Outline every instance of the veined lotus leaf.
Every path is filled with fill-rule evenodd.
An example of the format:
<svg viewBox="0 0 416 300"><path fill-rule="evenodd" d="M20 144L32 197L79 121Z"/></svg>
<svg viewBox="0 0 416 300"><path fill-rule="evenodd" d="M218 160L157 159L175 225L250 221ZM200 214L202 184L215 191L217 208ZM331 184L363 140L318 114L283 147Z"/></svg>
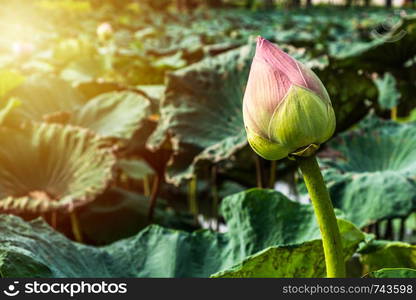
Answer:
<svg viewBox="0 0 416 300"><path fill-rule="evenodd" d="M121 91L126 90L129 88L128 87L116 82L108 81L98 79L90 81L86 82L82 82L75 87L87 98L85 99L91 99L101 94L116 91Z"/></svg>
<svg viewBox="0 0 416 300"><path fill-rule="evenodd" d="M70 82L75 85L86 82L89 82L103 76L103 74L108 73L109 70L107 69L105 57L91 56L84 56L70 62L61 72L60 77L66 81Z"/></svg>
<svg viewBox="0 0 416 300"><path fill-rule="evenodd" d="M384 268L409 268L416 269L416 246L407 243L375 240L370 242L361 249L360 250L361 255L360 259L364 267L367 272L375 271Z"/></svg>
<svg viewBox="0 0 416 300"><path fill-rule="evenodd" d="M85 129L76 128L69 126L54 125L43 123L33 123L19 129L5 128L0 128L0 178L0 211L18 213L32 213L37 214L55 210L69 211L92 200L106 188L112 178L112 169L115 163L115 158L110 149L103 147L104 142L91 132Z"/></svg>
<svg viewBox="0 0 416 300"><path fill-rule="evenodd" d="M399 104L398 103L401 96L397 88L396 84L396 79L391 73L387 72L384 76L380 78L376 78L374 81L378 89L378 94L379 92L378 99L379 105L384 109L391 109Z"/></svg>
<svg viewBox="0 0 416 300"><path fill-rule="evenodd" d="M0 125L2 125L5 121L7 117L13 109L21 105L21 103L18 99L14 98L12 98L6 101L5 100L5 105L2 107L0 107Z"/></svg>
<svg viewBox="0 0 416 300"><path fill-rule="evenodd" d="M134 132L139 128L144 120L150 113L150 104L148 100L141 95L131 92L126 91L124 92L112 92L100 95L89 101L83 106L72 113L69 122L70 124L90 129L102 136L129 139L133 136Z"/></svg>
<svg viewBox="0 0 416 300"><path fill-rule="evenodd" d="M10 258L0 263L0 272L6 277L13 275L18 277L20 268L17 257L26 256L25 260L35 262L44 267L37 274L36 270L31 276L43 274L46 267L51 271L50 277L207 277L215 273L229 268L239 263L245 258L271 246L286 246L306 243L319 239L320 234L311 205L304 205L290 200L277 191L253 189L229 196L222 203L222 214L228 223L228 233L218 233L207 230L196 231L192 233L168 229L154 225L148 227L135 236L100 248L91 247L72 242L60 234L54 231L41 220L37 220L27 223L16 217L8 215L0 215L0 255ZM348 240L357 235L357 230L355 227L344 236ZM300 277L310 273L310 269L298 273Z"/></svg>
<svg viewBox="0 0 416 300"><path fill-rule="evenodd" d="M322 240L319 239L295 245L285 246L273 246L266 249L245 259L243 262L225 271L212 275L215 278L252 278L289 277L293 278L306 277L325 277L326 272L325 265L325 259L322 244ZM364 239L364 234L353 224L338 218L338 223L342 237L344 256L345 261L351 258L357 248L359 243Z"/></svg>
<svg viewBox="0 0 416 300"><path fill-rule="evenodd" d="M368 277L373 278L416 278L416 269L402 268L386 268L375 271L368 273Z"/></svg>
<svg viewBox="0 0 416 300"><path fill-rule="evenodd" d="M148 99L150 100L151 104L151 111L154 113L159 113L160 105L165 93L166 87L165 85L141 85L137 86L137 89L143 92Z"/></svg>
<svg viewBox="0 0 416 300"><path fill-rule="evenodd" d="M334 69L331 67L315 71L324 84L330 96L336 117L337 126L336 130L339 132L346 130L357 123L366 116L371 108L371 104L376 102L377 98L377 89L373 83L373 81L364 74L359 74L355 68L346 68ZM340 75L333 76L335 71ZM353 90L350 86L354 86Z"/></svg>
<svg viewBox="0 0 416 300"><path fill-rule="evenodd" d="M2 270L0 270L0 278L6 277L33 277L33 274L35 274L39 277L52 277L52 272L48 267L26 255L18 253L14 253L13 255L10 255L5 251L0 250L0 266L3 266ZM15 264L20 266L18 270L13 267Z"/></svg>
<svg viewBox="0 0 416 300"><path fill-rule="evenodd" d="M25 78L19 74L15 72L6 70L0 70L0 125L2 124L11 111L20 105L21 103L17 98L13 97L7 99L3 99L7 94L20 85L24 82Z"/></svg>
<svg viewBox="0 0 416 300"><path fill-rule="evenodd" d="M23 84L12 92L10 95L17 97L22 102L21 106L13 110L10 114L10 119L20 121L47 121L51 123L68 123L78 126L88 128L102 136L129 139L133 136L134 132L139 128L144 120L150 113L150 103L145 97L136 93L127 91L119 92L113 92L102 94L86 102L82 94L61 80L56 78L47 78L42 80L38 77L31 77Z"/></svg>
<svg viewBox="0 0 416 300"><path fill-rule="evenodd" d="M24 82L25 78L21 75L15 72L7 70L0 70L0 99L2 98L9 92L16 88Z"/></svg>
<svg viewBox="0 0 416 300"><path fill-rule="evenodd" d="M22 105L14 110L10 115L11 119L18 121L43 121L43 117L46 115L58 112L69 112L83 105L85 101L83 98L82 94L68 84L58 78L41 76L34 76L27 78L25 82L8 94L8 96L15 97L21 101Z"/></svg>
<svg viewBox="0 0 416 300"><path fill-rule="evenodd" d="M138 89L144 92L148 98L150 98L154 99L159 102L163 97L166 89L165 85L138 85L137 88Z"/></svg>
<svg viewBox="0 0 416 300"><path fill-rule="evenodd" d="M147 176L152 175L155 173L154 171L145 161L136 159L119 159L117 162L117 166L129 177L137 180L141 180L145 178Z"/></svg>
<svg viewBox="0 0 416 300"><path fill-rule="evenodd" d="M254 50L252 46L245 46L211 58L208 58L199 63L169 74L164 98L162 102L160 123L154 134L148 142L149 148L157 148L162 142L167 133L171 134L174 140L175 152L172 165L167 170L168 180L178 185L182 179L190 178L198 162L202 160L217 162L228 157L247 144L241 110L243 95Z"/></svg>
<svg viewBox="0 0 416 300"><path fill-rule="evenodd" d="M329 168L325 170L324 175L335 207L345 212L346 218L361 227L384 219L408 216L416 207L416 184L415 180L416 170L416 123L401 124L390 121L384 121L371 116L361 123L358 129L342 134L336 139L332 140L329 145L342 156L334 161L323 161Z"/></svg>

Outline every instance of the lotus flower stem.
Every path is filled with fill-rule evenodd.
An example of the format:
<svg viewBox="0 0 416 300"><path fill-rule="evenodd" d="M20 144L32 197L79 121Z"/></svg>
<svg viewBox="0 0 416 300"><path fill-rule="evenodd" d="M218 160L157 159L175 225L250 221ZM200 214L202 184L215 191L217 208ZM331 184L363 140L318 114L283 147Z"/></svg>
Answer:
<svg viewBox="0 0 416 300"><path fill-rule="evenodd" d="M215 220L217 228L215 229L218 229L219 222L218 219L218 206L219 202L218 187L217 172L218 172L216 164L211 167L211 184L212 204L212 213L213 217Z"/></svg>
<svg viewBox="0 0 416 300"><path fill-rule="evenodd" d="M189 209L192 215L193 214L196 220L198 213L199 208L198 210L197 195L197 176L195 175L194 174L189 182L188 193Z"/></svg>
<svg viewBox="0 0 416 300"><path fill-rule="evenodd" d="M146 174L143 179L143 188L144 194L146 197L150 196L150 191L149 178Z"/></svg>
<svg viewBox="0 0 416 300"><path fill-rule="evenodd" d="M395 107L392 107L390 112L391 116L390 115L391 120L392 120L396 121L397 119L397 106L393 106Z"/></svg>
<svg viewBox="0 0 416 300"><path fill-rule="evenodd" d="M262 178L262 170L260 158L257 154L254 154L254 158L256 171L256 183L258 188L262 188L263 187Z"/></svg>
<svg viewBox="0 0 416 300"><path fill-rule="evenodd" d="M339 229L329 194L325 184L318 164L315 155L305 158L299 158L298 161L307 188L311 199L320 229L322 238L326 265L327 277L332 278L340 278L345 277L345 265Z"/></svg>
<svg viewBox="0 0 416 300"><path fill-rule="evenodd" d="M76 241L80 243L84 242L83 241L82 233L77 215L75 211L72 211L70 214L71 225L73 234Z"/></svg>
<svg viewBox="0 0 416 300"><path fill-rule="evenodd" d="M156 174L152 185L152 191L150 197L150 202L148 214L148 222L150 223L153 221L154 213L157 201L157 198L159 194L161 183L161 178L162 178L161 174Z"/></svg>
<svg viewBox="0 0 416 300"><path fill-rule="evenodd" d="M57 213L58 212L55 211L51 212L51 225L55 230L57 226Z"/></svg>

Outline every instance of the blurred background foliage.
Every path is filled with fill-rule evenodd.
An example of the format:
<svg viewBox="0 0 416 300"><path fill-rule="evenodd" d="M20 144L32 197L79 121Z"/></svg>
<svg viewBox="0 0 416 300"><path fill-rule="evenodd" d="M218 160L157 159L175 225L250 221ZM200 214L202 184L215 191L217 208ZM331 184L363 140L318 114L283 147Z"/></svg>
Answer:
<svg viewBox="0 0 416 300"><path fill-rule="evenodd" d="M322 262L310 265L304 275L297 265L272 271L273 257L286 254L284 246L297 244L295 255L309 250L321 260L316 225L308 232L283 226L293 236L287 240L266 230L265 241L245 240L242 244L244 254L234 257L228 255L238 231L236 220L256 220L239 230L247 234L275 217L265 215L268 208L255 209L259 199L268 199L283 211L291 211L293 205L310 205L294 161L268 162L255 155L247 145L242 118L241 103L257 36L262 35L314 70L324 83L331 97L337 118L337 135L319 151L334 204L339 210L343 230L351 235L345 247L351 275L386 276L391 273L377 270L390 267L415 268L416 213L416 28L415 1L377 1L223 0L18 0L12 1L0 0L0 62L1 138L7 139L8 131L31 132L29 148L16 136L5 144L0 154L0 208L4 214L4 234L17 227L16 241L29 231L35 241L52 234L57 243L83 251L88 251L59 236L34 219L40 217L53 228L73 240L95 246L111 245L92 254L98 264L107 251L117 261L123 247L133 247L137 253L150 253L153 247L167 248L150 254L140 263L144 265L173 245L165 241L178 234L185 240L180 247L196 248L195 269L162 271L164 265L121 273L117 262L109 276L237 276L243 274L265 276L275 271L280 276L322 276ZM30 256L22 250L29 251L21 239L21 252L0 245L0 256L9 257L0 264L4 275L87 276L84 269L64 270L34 250ZM91 156L64 155L67 149L83 149L86 131L101 141L96 153L97 166L91 164ZM77 184L75 168L90 170L93 177L82 191L88 194L88 201L72 191ZM39 152L45 163L32 164L25 160L25 151ZM16 261L39 262L30 269L11 267ZM229 213L231 203L241 207L241 215ZM258 268L257 260L269 261L269 266ZM276 195L269 190L247 190L254 187L277 190ZM109 154L114 158L110 173L108 169ZM73 133L71 141L65 133L70 126ZM31 223L23 223L10 215L17 215ZM180 263L184 256L171 255ZM15 240L4 237L4 245ZM44 128L41 134L31 126ZM156 223L165 227L145 227ZM223 263L208 259L209 254ZM205 263L212 265L202 273ZM140 251L132 246L140 242ZM209 244L214 248L204 253ZM268 247L268 252L255 254ZM48 205L52 201L63 205Z"/></svg>

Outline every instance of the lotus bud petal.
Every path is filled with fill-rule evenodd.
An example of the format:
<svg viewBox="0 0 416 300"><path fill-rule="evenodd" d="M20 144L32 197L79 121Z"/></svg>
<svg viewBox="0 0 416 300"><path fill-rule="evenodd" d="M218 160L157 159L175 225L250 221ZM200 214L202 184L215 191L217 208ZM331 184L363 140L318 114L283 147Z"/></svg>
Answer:
<svg viewBox="0 0 416 300"><path fill-rule="evenodd" d="M111 24L107 22L103 22L105 23L101 23L97 28L97 35L99 39L103 41L107 40L112 37L113 33L113 29Z"/></svg>
<svg viewBox="0 0 416 300"><path fill-rule="evenodd" d="M311 70L260 36L257 41L256 52L252 63L243 101L243 113L245 126L249 143L256 152L265 159L274 160L282 159L290 155L307 156L313 154L319 146L333 135L335 128L335 116L329 96L321 81Z"/></svg>
<svg viewBox="0 0 416 300"><path fill-rule="evenodd" d="M30 55L35 51L35 47L32 43L28 42L16 42L12 44L11 48L13 53L18 56L22 57L26 57Z"/></svg>

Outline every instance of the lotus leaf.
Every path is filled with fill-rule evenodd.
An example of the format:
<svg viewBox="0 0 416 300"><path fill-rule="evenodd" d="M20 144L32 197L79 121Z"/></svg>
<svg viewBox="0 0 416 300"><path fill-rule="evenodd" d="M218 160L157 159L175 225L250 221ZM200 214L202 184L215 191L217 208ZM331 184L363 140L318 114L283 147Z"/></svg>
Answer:
<svg viewBox="0 0 416 300"><path fill-rule="evenodd" d="M361 261L367 271L375 271L384 268L409 268L416 269L416 246L401 242L379 241L376 240L371 242L362 249L360 250L361 256Z"/></svg>
<svg viewBox="0 0 416 300"><path fill-rule="evenodd" d="M61 80L56 78L48 78L44 82L38 76L30 78L20 86L13 91L10 95L15 97L22 101L22 105L15 109L10 115L10 119L20 121L47 121L51 123L66 123L90 129L102 136L126 139L130 139L134 133L141 125L144 120L150 113L150 103L144 96L130 91L109 92L97 96L87 102L82 94Z"/></svg>
<svg viewBox="0 0 416 300"><path fill-rule="evenodd" d="M294 278L305 277L324 277L326 273L325 268L325 262L323 252L322 242L320 239L289 246L273 246L266 249L245 259L242 263L238 264L227 270L213 275L213 277L219 277L223 278L230 277L248 278L271 277L290 277ZM345 260L349 260L356 250L359 243L364 239L364 234L351 223L338 218L338 223L342 237Z"/></svg>
<svg viewBox="0 0 416 300"><path fill-rule="evenodd" d="M21 75L15 72L6 70L0 70L0 99L2 98L9 92L16 88L24 82L25 78Z"/></svg>
<svg viewBox="0 0 416 300"><path fill-rule="evenodd" d="M341 135L330 142L330 147L339 152L340 157L334 161L325 160L324 162L328 168L325 172L325 176L334 206L345 212L346 218L359 226L367 225L380 220L397 217L404 217L410 214L416 207L416 183L414 179L416 172L416 123L401 124L391 121L383 121L371 115L361 123L359 128Z"/></svg>
<svg viewBox="0 0 416 300"><path fill-rule="evenodd" d="M222 214L228 223L228 232L218 233L207 230L203 230L190 233L168 229L154 225L148 227L133 237L99 248L73 243L60 234L54 231L41 220L37 220L26 223L19 218L7 215L0 215L0 258L0 273L4 276L19 276L31 266L34 270L30 276L66 277L206 277L239 263L245 258L271 246L282 246L284 250L289 245L309 243L317 243L320 235L311 206L292 201L276 191L253 189L224 198L222 205ZM353 225L348 225L352 231L344 231L346 240L351 241L356 238L356 244L361 240L359 232ZM306 269L300 276L307 276L312 270ZM285 270L279 270L279 275L285 276ZM50 269L49 275L44 273ZM20 267L23 262L26 267Z"/></svg>
<svg viewBox="0 0 416 300"><path fill-rule="evenodd" d="M379 94L378 99L379 105L384 109L391 109L399 104L398 103L401 96L397 88L397 84L396 80L392 74L387 72L382 78L378 78L374 80L375 83L378 89Z"/></svg>
<svg viewBox="0 0 416 300"><path fill-rule="evenodd" d="M102 136L129 139L133 136L134 132L139 128L144 120L150 113L150 102L142 96L133 92L124 91L126 92L113 92L102 94L92 99L79 109L73 112L69 120L70 124L90 129Z"/></svg>
<svg viewBox="0 0 416 300"><path fill-rule="evenodd" d="M369 273L369 277L372 278L416 278L416 269L402 268L385 268Z"/></svg>
<svg viewBox="0 0 416 300"><path fill-rule="evenodd" d="M104 142L93 133L85 129L76 128L69 126L54 125L43 123L38 124L34 123L18 129L0 127L0 142L2 146L0 150L0 210L4 212L21 213L31 213L38 214L53 210L71 211L75 208L91 201L106 188L112 178L112 169L115 163L115 158L110 149L103 147Z"/></svg>
<svg viewBox="0 0 416 300"><path fill-rule="evenodd" d="M57 78L49 76L33 76L28 78L18 87L8 94L10 97L14 97L18 99L22 102L22 105L14 110L13 111L10 116L13 120L22 121L43 121L43 117L46 115L58 112L69 112L83 105L85 101L82 94L65 82Z"/></svg>

